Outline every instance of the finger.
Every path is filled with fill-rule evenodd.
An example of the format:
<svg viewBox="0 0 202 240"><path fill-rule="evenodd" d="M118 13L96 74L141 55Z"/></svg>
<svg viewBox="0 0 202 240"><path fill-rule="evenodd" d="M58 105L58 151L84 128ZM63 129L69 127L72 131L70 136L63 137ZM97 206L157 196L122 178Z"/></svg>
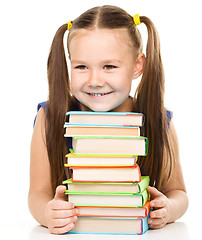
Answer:
<svg viewBox="0 0 202 240"><path fill-rule="evenodd" d="M56 188L56 192L54 198L56 200L66 200L65 195L66 186L61 185Z"/></svg>
<svg viewBox="0 0 202 240"><path fill-rule="evenodd" d="M164 194L159 191L154 187L152 187L148 186L147 189L148 193L151 195L151 199L154 199L163 195Z"/></svg>
<svg viewBox="0 0 202 240"><path fill-rule="evenodd" d="M166 222L165 218L148 218L147 222L149 223L147 224L153 225L157 225L166 224Z"/></svg>
<svg viewBox="0 0 202 240"><path fill-rule="evenodd" d="M73 216L75 217L71 217L63 219L53 219L51 225L55 227L63 227L67 225L68 224L73 223L71 222L76 222L77 220L77 216Z"/></svg>
<svg viewBox="0 0 202 240"><path fill-rule="evenodd" d="M51 209L56 210L64 210L73 209L75 207L73 203L72 202L68 202L63 200L56 200L58 201L53 200L51 203Z"/></svg>
<svg viewBox="0 0 202 240"><path fill-rule="evenodd" d="M165 221L159 221L159 219L157 220L156 218L156 221L151 220L153 221L150 223L149 222L149 227L153 229L158 229L163 227L167 224L166 223Z"/></svg>
<svg viewBox="0 0 202 240"><path fill-rule="evenodd" d="M150 216L152 219L155 218L162 218L166 217L167 213L166 209L164 208L162 208L151 212L150 215Z"/></svg>
<svg viewBox="0 0 202 240"><path fill-rule="evenodd" d="M49 229L50 233L55 234L62 234L66 233L72 229L73 227L74 229L74 223L69 223L71 224L67 224L67 225L62 227Z"/></svg>
<svg viewBox="0 0 202 240"><path fill-rule="evenodd" d="M66 210L61 210L63 211L59 210L54 210L52 213L52 218L55 219L63 219L69 217L75 216L78 215L78 209L74 208L76 209Z"/></svg>
<svg viewBox="0 0 202 240"><path fill-rule="evenodd" d="M166 203L166 199L163 194L161 197L156 198L150 202L150 206L154 208L161 208L165 207Z"/></svg>

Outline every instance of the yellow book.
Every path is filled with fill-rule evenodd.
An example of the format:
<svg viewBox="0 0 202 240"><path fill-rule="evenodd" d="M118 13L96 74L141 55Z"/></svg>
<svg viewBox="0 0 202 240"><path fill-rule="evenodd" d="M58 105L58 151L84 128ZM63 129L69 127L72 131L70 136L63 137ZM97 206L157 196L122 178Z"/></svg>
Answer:
<svg viewBox="0 0 202 240"><path fill-rule="evenodd" d="M129 155L84 155L78 155L71 153L70 153L66 155L67 159L67 164L66 162L65 167L76 166L132 166L136 163L138 158L137 156Z"/></svg>

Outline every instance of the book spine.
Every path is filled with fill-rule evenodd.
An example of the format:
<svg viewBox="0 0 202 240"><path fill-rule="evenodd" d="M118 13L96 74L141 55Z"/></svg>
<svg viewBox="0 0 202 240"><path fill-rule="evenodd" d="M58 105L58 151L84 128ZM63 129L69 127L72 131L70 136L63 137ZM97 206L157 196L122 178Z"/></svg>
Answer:
<svg viewBox="0 0 202 240"><path fill-rule="evenodd" d="M147 155L148 151L148 138L145 138L145 157Z"/></svg>
<svg viewBox="0 0 202 240"><path fill-rule="evenodd" d="M141 234L144 234L149 228L149 226L147 220L149 216L149 215L146 217L141 219L142 221L142 230Z"/></svg>
<svg viewBox="0 0 202 240"><path fill-rule="evenodd" d="M142 201L142 206L140 207L144 207L143 206L148 200L148 193L146 189L141 193Z"/></svg>

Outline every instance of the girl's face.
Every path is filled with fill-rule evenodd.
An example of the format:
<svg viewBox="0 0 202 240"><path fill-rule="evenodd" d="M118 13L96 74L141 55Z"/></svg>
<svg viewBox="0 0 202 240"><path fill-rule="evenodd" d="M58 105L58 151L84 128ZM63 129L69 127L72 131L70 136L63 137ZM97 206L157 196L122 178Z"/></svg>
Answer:
<svg viewBox="0 0 202 240"><path fill-rule="evenodd" d="M113 30L99 29L94 30L80 30L74 32L69 45L69 49L71 64L71 90L73 95L80 101L82 110L105 111L127 111L125 107L132 100L128 98L131 88L132 79L137 77L136 74L136 59L134 55L134 49L131 48L129 44L129 37L127 31L124 29Z"/></svg>

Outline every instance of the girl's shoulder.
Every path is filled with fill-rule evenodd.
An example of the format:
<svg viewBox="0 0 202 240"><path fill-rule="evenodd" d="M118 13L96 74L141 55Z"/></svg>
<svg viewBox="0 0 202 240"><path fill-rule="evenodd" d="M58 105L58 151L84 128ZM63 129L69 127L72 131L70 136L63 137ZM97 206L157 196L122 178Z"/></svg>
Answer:
<svg viewBox="0 0 202 240"><path fill-rule="evenodd" d="M34 120L33 127L35 126L36 119L39 111L41 107L42 109L43 107L44 112L46 108L46 103L48 102L45 101L40 103L37 105L37 113Z"/></svg>
<svg viewBox="0 0 202 240"><path fill-rule="evenodd" d="M37 107L37 114L38 112L39 111L41 107L45 110L47 102L45 101L40 103L39 103Z"/></svg>

